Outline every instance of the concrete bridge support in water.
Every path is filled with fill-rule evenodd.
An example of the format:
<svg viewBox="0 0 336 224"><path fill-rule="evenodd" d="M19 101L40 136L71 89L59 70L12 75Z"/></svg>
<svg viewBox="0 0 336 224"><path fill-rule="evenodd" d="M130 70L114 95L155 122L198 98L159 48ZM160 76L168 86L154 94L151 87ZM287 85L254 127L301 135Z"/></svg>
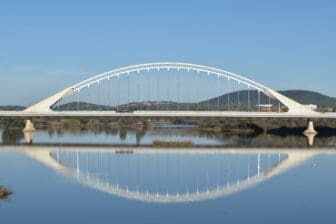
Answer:
<svg viewBox="0 0 336 224"><path fill-rule="evenodd" d="M34 127L33 123L32 123L31 119L27 119L26 121L26 125L24 129L23 130L26 142L26 143L31 144L33 139L33 135L36 130Z"/></svg>
<svg viewBox="0 0 336 224"><path fill-rule="evenodd" d="M316 135L319 133L315 130L313 121L308 121L308 125L306 130L304 132L305 135Z"/></svg>
<svg viewBox="0 0 336 224"><path fill-rule="evenodd" d="M315 130L313 121L308 121L308 124L307 129L302 133L307 137L308 143L309 146L313 146L314 142L314 140L315 136L319 133Z"/></svg>
<svg viewBox="0 0 336 224"><path fill-rule="evenodd" d="M26 125L24 129L22 130L25 132L33 132L37 130L35 129L33 124L31 120L32 119L27 119L26 121Z"/></svg>
<svg viewBox="0 0 336 224"><path fill-rule="evenodd" d="M307 123L307 127L305 131L302 134L307 137L308 142L308 146L313 146L315 136L319 133L315 130L313 121L309 120ZM34 133L36 130L32 121L30 117L29 119L26 120L26 124L24 129L23 130L26 141L26 143L31 144L33 140L33 137Z"/></svg>

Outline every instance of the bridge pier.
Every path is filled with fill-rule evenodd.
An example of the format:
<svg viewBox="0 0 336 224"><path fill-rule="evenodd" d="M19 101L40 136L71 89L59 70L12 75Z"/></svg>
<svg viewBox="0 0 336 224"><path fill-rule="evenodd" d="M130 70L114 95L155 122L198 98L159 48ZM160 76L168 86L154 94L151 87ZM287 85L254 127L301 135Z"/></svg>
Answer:
<svg viewBox="0 0 336 224"><path fill-rule="evenodd" d="M34 132L30 131L28 132L24 132L24 137L27 144L32 144L33 142L33 138Z"/></svg>
<svg viewBox="0 0 336 224"><path fill-rule="evenodd" d="M314 126L313 121L308 121L308 125L306 130L304 131L304 135L309 136L313 135L317 135L319 133L315 130Z"/></svg>
<svg viewBox="0 0 336 224"><path fill-rule="evenodd" d="M24 129L22 130L25 132L33 132L37 130L35 129L33 124L30 119L27 119L26 121L26 125Z"/></svg>

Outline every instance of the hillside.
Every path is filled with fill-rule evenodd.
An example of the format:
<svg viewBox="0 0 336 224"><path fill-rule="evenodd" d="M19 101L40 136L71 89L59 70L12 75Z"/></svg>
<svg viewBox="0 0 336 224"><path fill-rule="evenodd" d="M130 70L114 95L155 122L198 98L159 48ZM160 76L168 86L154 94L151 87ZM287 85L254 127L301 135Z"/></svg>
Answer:
<svg viewBox="0 0 336 224"><path fill-rule="evenodd" d="M220 104L220 108L223 109L227 107L228 98L230 101L230 108L233 109L237 107L238 97L238 92L232 92L232 93L213 98L209 100L201 102L199 105L191 103L190 104L186 103L166 102L165 101L159 102L142 102L138 103L134 102L127 105L119 105L118 110L136 110L137 108L140 110L166 110L170 109L183 110L198 109L205 110L208 108L213 109L217 108L218 99ZM287 91L278 91L282 94L299 102L303 104L313 104L318 105L319 108L327 107L336 108L336 99L316 92L300 90L289 90ZM81 103L72 103L60 106L60 110L77 110L78 107L80 111L81 110L115 110L115 107L100 105L90 104L79 102ZM243 108L247 108L248 104L248 90L239 91L240 107ZM250 96L250 108L256 107L258 103L258 95L257 91L251 91L249 92ZM266 104L270 103L276 106L279 103L271 99L269 102L269 98L264 95L261 95L261 104Z"/></svg>
<svg viewBox="0 0 336 224"><path fill-rule="evenodd" d="M278 91L282 94L303 104L315 104L319 106L320 107L329 107L336 108L336 98L331 97L315 92L311 91L295 90L289 90L285 91Z"/></svg>
<svg viewBox="0 0 336 224"><path fill-rule="evenodd" d="M311 91L299 90L289 90L285 91L280 91L278 92L302 104L313 104L318 105L319 108L326 107L336 108L336 98L331 97L315 92ZM233 93L226 94L219 97L219 102L226 105L230 98L230 104L233 105L237 104L238 98L238 92L231 92ZM239 92L240 105L243 107L248 105L248 90L243 90ZM258 105L258 95L257 91L250 91L250 101L251 99L250 105ZM268 97L262 94L261 97L261 104L267 104L269 101ZM211 105L217 103L218 97L209 100ZM270 103L275 105L275 101L271 100ZM208 101L205 101L201 103L208 103Z"/></svg>
<svg viewBox="0 0 336 224"><path fill-rule="evenodd" d="M0 106L0 110L7 111L18 111L23 110L26 108L21 106L15 106L9 105L7 106Z"/></svg>
<svg viewBox="0 0 336 224"><path fill-rule="evenodd" d="M227 107L228 99L229 99L231 108L236 107L238 100L238 92L234 92L227 94L204 101L199 104L193 104L170 102L149 102L131 103L127 106L128 105L122 105L117 108L120 110L127 110L127 108L131 110L136 110L137 108L141 110L158 110L164 110L168 108L174 109L185 110L201 108L206 109L210 105L211 108L215 108L219 99L221 109L222 107ZM331 97L315 92L311 91L299 90L288 90L286 91L278 91L282 94L303 104L314 104L321 108L325 107L336 108L336 98ZM81 110L100 110L104 111L109 110L115 110L116 108L112 106L90 104L82 102L79 103L73 102L68 104L60 106L59 110L63 111L70 110L77 110L78 107L80 111ZM240 107L247 107L248 103L248 90L243 90L239 91ZM250 106L255 107L258 103L258 95L257 91L249 90L250 98ZM26 108L19 106L0 106L0 110L22 110ZM261 95L261 104L268 104L269 102L274 105L278 103L272 100L270 102L267 96Z"/></svg>

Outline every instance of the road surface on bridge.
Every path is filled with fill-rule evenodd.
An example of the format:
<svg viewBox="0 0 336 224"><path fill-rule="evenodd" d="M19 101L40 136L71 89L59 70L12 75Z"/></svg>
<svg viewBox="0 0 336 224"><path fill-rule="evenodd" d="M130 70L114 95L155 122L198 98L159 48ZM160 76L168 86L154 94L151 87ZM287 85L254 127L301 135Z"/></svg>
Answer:
<svg viewBox="0 0 336 224"><path fill-rule="evenodd" d="M142 111L126 112L104 111L76 111L58 112L54 111L50 112L33 113L24 111L0 111L0 117L62 117L215 117L252 118L312 118L336 118L336 113L316 113L312 114L300 113L288 113L266 112L247 112L231 111L227 112L223 111Z"/></svg>

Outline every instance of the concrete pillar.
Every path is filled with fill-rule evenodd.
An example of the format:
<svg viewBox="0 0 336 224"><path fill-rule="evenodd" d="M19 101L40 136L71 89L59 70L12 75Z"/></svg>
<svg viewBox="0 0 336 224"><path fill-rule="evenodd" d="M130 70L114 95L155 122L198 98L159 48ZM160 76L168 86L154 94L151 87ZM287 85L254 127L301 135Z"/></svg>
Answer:
<svg viewBox="0 0 336 224"><path fill-rule="evenodd" d="M27 144L32 144L33 142L33 138L34 132L30 131L24 131L24 136Z"/></svg>
<svg viewBox="0 0 336 224"><path fill-rule="evenodd" d="M308 123L308 127L307 128L304 132L304 135L313 135L311 134L316 135L318 133L314 128L314 126L313 121L309 121Z"/></svg>
<svg viewBox="0 0 336 224"><path fill-rule="evenodd" d="M30 122L32 121L28 119L27 121L26 119L26 125L24 129L22 130L25 132L33 132L37 129L35 129L32 122Z"/></svg>
<svg viewBox="0 0 336 224"><path fill-rule="evenodd" d="M303 133L307 138L308 144L309 146L313 146L314 142L314 140L315 136L319 133L315 130L313 122L311 121L308 122L308 126L307 128Z"/></svg>
<svg viewBox="0 0 336 224"><path fill-rule="evenodd" d="M304 135L308 138L307 139L308 146L313 146L314 144L314 139L316 135L317 134L306 134Z"/></svg>

